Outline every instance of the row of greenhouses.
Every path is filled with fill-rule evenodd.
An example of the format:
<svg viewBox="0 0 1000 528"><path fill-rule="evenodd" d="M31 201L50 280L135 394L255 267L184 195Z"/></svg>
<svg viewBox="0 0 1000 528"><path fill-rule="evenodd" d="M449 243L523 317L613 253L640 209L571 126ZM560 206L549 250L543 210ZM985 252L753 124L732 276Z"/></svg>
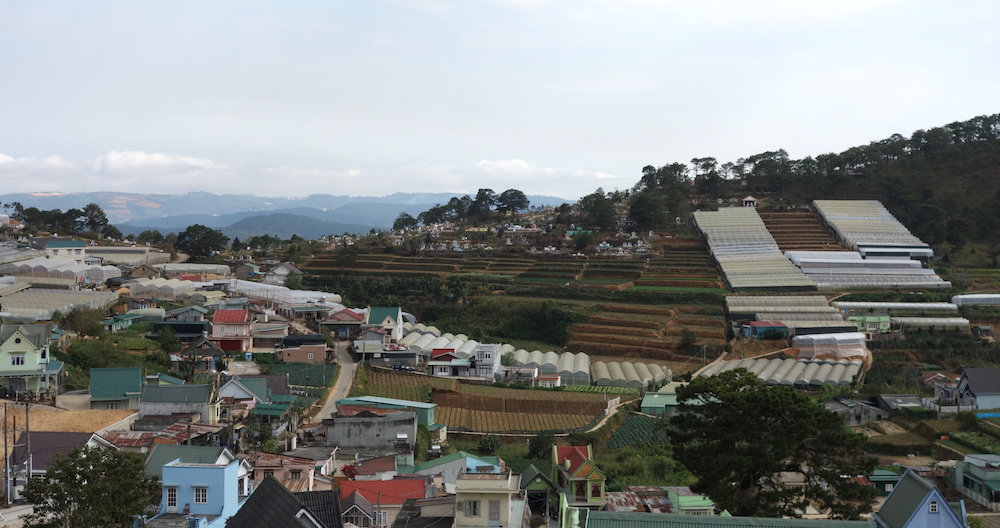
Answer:
<svg viewBox="0 0 1000 528"><path fill-rule="evenodd" d="M864 258L859 251L786 251L785 256L813 281L820 290L833 290L847 288L949 288L951 283L940 278L933 269L923 267L921 262L907 258Z"/></svg>
<svg viewBox="0 0 1000 528"><path fill-rule="evenodd" d="M853 385L862 371L863 362L859 359L820 360L785 358L756 358L751 359L720 361L711 365L698 374L698 377L711 377L733 369L743 368L754 374L768 385L792 386L802 390L816 390L825 385L844 387Z"/></svg>
<svg viewBox="0 0 1000 528"><path fill-rule="evenodd" d="M102 283L111 278L118 277L122 275L120 270L116 267L112 266L91 265L79 263L73 259L57 257L39 257L31 259L0 265L0 274L8 275L70 279L79 282L88 281L98 283Z"/></svg>
<svg viewBox="0 0 1000 528"><path fill-rule="evenodd" d="M878 200L817 200L813 202L815 209L845 244L865 257L911 257L921 259L929 259L933 257L933 252L928 245L915 236L886 209Z"/></svg>
<svg viewBox="0 0 1000 528"><path fill-rule="evenodd" d="M591 366L593 383L597 386L628 387L639 389L646 387L651 383L657 384L666 381L670 381L672 374L670 369L659 365L636 362L618 362L612 361L608 362L598 361Z"/></svg>
<svg viewBox="0 0 1000 528"><path fill-rule="evenodd" d="M750 207L731 207L713 211L699 211L694 213L695 223L705 236L711 252L719 264L727 284L734 290L764 290L773 289L816 290L816 285L783 255L755 209Z"/></svg>

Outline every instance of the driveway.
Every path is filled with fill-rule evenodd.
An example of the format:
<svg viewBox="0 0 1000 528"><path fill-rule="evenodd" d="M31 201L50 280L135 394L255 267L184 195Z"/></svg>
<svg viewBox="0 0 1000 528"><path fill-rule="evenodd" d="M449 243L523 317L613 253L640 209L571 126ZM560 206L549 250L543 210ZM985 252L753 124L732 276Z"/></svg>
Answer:
<svg viewBox="0 0 1000 528"><path fill-rule="evenodd" d="M337 380L322 408L315 417L316 422L331 416L335 409L335 402L341 399L346 398L352 386L356 368L356 364L347 349L346 343L338 341L335 344L336 355L340 371L337 376Z"/></svg>

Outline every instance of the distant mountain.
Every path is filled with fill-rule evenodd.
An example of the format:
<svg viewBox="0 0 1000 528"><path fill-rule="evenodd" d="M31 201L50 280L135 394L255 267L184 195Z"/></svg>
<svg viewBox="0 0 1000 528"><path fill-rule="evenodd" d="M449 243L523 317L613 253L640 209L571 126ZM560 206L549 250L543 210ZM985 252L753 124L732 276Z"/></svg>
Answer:
<svg viewBox="0 0 1000 528"><path fill-rule="evenodd" d="M96 203L105 211L110 222L126 234L137 234L150 228L164 232L180 232L190 225L199 224L221 230L232 238L268 234L284 237L285 227L292 230L287 235L295 234L307 238L317 238L322 235L367 232L371 229L388 229L402 211L415 217L435 205L448 202L452 197L464 195L455 193L396 193L380 197L356 197L318 194L300 198L288 198L197 192L180 195L101 192L83 193L24 193L0 195L0 204L19 202L25 207L35 207L42 210L81 208L90 203ZM532 205L556 205L573 202L561 198L546 196L527 196ZM313 237L307 233L321 233Z"/></svg>

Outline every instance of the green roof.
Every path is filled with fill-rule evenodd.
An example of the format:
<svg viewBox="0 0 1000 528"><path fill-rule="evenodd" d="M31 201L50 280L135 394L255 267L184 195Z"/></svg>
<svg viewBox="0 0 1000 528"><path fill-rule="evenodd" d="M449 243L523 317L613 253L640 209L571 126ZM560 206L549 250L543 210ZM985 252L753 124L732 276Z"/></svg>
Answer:
<svg viewBox="0 0 1000 528"><path fill-rule="evenodd" d="M475 455L462 451L457 452L446 455L440 457L414 466L414 471L429 469L464 458L469 458L491 465L498 467L500 466L500 459L496 456L483 456Z"/></svg>
<svg viewBox="0 0 1000 528"><path fill-rule="evenodd" d="M429 409L435 408L437 404L389 398L370 396L358 396L337 401L337 405L350 405L375 404L402 407Z"/></svg>
<svg viewBox="0 0 1000 528"><path fill-rule="evenodd" d="M706 516L673 514L653 514L642 512L612 512L598 511L587 513L586 528L735 528L739 527L756 528L877 528L876 522L871 521L852 521L747 517Z"/></svg>
<svg viewBox="0 0 1000 528"><path fill-rule="evenodd" d="M122 368L93 368L90 372L90 393L92 401L113 400L118 400L130 397L138 397L142 390L143 380L141 369L137 367L124 367Z"/></svg>
<svg viewBox="0 0 1000 528"><path fill-rule="evenodd" d="M145 473L150 476L161 478L163 465L177 459L185 463L206 464L214 463L225 451L225 447L213 446L194 446L188 445L154 444L153 449L146 458Z"/></svg>
<svg viewBox="0 0 1000 528"><path fill-rule="evenodd" d="M81 248L86 247L86 243L82 241L72 240L61 240L57 241L53 240L50 240L45 243L45 249L53 248L51 249L64 248Z"/></svg>
<svg viewBox="0 0 1000 528"><path fill-rule="evenodd" d="M165 374L161 373L157 375L157 376L161 384L165 383L173 385L181 385L185 384L185 380Z"/></svg>
<svg viewBox="0 0 1000 528"><path fill-rule="evenodd" d="M280 404L275 404L257 404L248 414L262 416L280 416L287 412L291 407L290 405Z"/></svg>
<svg viewBox="0 0 1000 528"><path fill-rule="evenodd" d="M870 482L895 482L900 481L901 475L892 471L888 470L876 470L868 477Z"/></svg>
<svg viewBox="0 0 1000 528"><path fill-rule="evenodd" d="M643 398L640 407L643 408L664 408L668 406L678 406L677 396L675 394L653 393L647 393Z"/></svg>
<svg viewBox="0 0 1000 528"><path fill-rule="evenodd" d="M267 387L267 380L264 378L242 378L237 376L235 379L263 403L269 401L269 391Z"/></svg>
<svg viewBox="0 0 1000 528"><path fill-rule="evenodd" d="M188 385L169 385L163 386L151 385L147 385L143 388L141 402L150 403L166 403L191 402L208 403L211 397L212 389L210 385Z"/></svg>
<svg viewBox="0 0 1000 528"><path fill-rule="evenodd" d="M369 307L368 315L366 323L374 324L381 323L387 316L397 323L402 323L398 320L401 316L401 309L398 307Z"/></svg>
<svg viewBox="0 0 1000 528"><path fill-rule="evenodd" d="M275 394L271 392L270 399L271 403L286 404L292 404L300 397L296 395Z"/></svg>
<svg viewBox="0 0 1000 528"><path fill-rule="evenodd" d="M531 464L521 472L520 487L521 489L530 490L536 490L542 487L542 484L552 489L556 489L557 487L550 478L539 470L532 464ZM536 478L540 478L542 482L538 483L533 482Z"/></svg>

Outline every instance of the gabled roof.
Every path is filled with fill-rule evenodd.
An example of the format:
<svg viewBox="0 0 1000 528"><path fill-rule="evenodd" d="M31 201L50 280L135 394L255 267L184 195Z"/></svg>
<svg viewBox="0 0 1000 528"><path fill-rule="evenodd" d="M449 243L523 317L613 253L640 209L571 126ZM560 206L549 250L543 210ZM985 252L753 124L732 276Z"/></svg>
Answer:
<svg viewBox="0 0 1000 528"><path fill-rule="evenodd" d="M286 489L272 476L267 476L243 503L236 514L225 524L229 526L238 526L242 528L305 528L310 527L327 528L316 515L311 512L294 494Z"/></svg>
<svg viewBox="0 0 1000 528"><path fill-rule="evenodd" d="M26 339L36 348L42 348L47 344L51 335L51 325L47 324L24 324L18 325L0 325L0 344L4 344L17 333L22 337Z"/></svg>
<svg viewBox="0 0 1000 528"><path fill-rule="evenodd" d="M91 368L90 387L91 401L118 400L133 397L138 397L141 392L143 381L143 376L139 367L124 367L120 368Z"/></svg>
<svg viewBox="0 0 1000 528"><path fill-rule="evenodd" d="M85 445L95 438L101 444L112 449L116 449L111 443L94 433L57 432L47 431L26 431L18 436L12 451L10 461L12 465L26 463L30 460L33 473L46 471L56 455L67 455L73 448ZM27 447L30 443L31 449L30 453Z"/></svg>
<svg viewBox="0 0 1000 528"><path fill-rule="evenodd" d="M365 316L349 309L345 309L331 314L322 320L325 322L364 322Z"/></svg>
<svg viewBox="0 0 1000 528"><path fill-rule="evenodd" d="M340 507L341 511L345 513L351 509L356 508L367 515L370 519L372 517L373 513L372 503L357 491L356 490L341 502Z"/></svg>
<svg viewBox="0 0 1000 528"><path fill-rule="evenodd" d="M977 395L1000 393L1000 369L994 368L985 368L971 367L965 369L963 373L963 378L969 391Z"/></svg>
<svg viewBox="0 0 1000 528"><path fill-rule="evenodd" d="M246 323L250 322L250 317L248 309L220 309L215 312L213 319L213 323Z"/></svg>
<svg viewBox="0 0 1000 528"><path fill-rule="evenodd" d="M369 324L380 324L387 319L389 319L391 323L401 324L401 307L369 307L366 315L365 322Z"/></svg>
<svg viewBox="0 0 1000 528"><path fill-rule="evenodd" d="M343 502L353 492L358 492L370 502L374 503L379 501L383 504L396 504L401 505L408 498L424 498L426 493L426 484L423 478L418 479L397 479L381 481L341 481L340 486L340 495Z"/></svg>
<svg viewBox="0 0 1000 528"><path fill-rule="evenodd" d="M555 462L561 470L565 470L571 474L575 473L585 461L589 460L591 456L591 450L589 445L584 446L555 446L556 454L556 458ZM566 459L570 462L568 469L565 464Z"/></svg>
<svg viewBox="0 0 1000 528"><path fill-rule="evenodd" d="M530 465L521 472L520 489L527 489L535 478L539 478L552 489L556 489L557 487L555 483L550 478L540 471L533 465Z"/></svg>
<svg viewBox="0 0 1000 528"><path fill-rule="evenodd" d="M161 478L163 465L175 460L180 459L182 463L207 464L214 464L225 454L230 461L235 458L226 448L218 446L195 446L187 445L155 444L147 456L145 463L145 473L149 476Z"/></svg>
<svg viewBox="0 0 1000 528"><path fill-rule="evenodd" d="M414 471L420 471L434 468L438 466L459 460L464 458L467 462L470 460L482 463L480 465L492 465L500 468L503 464L502 460L496 456L483 456L475 455L462 451L457 452L442 456L435 459L414 466Z"/></svg>
<svg viewBox="0 0 1000 528"><path fill-rule="evenodd" d="M392 471L396 471L396 456L394 455L387 456L364 460L359 462L356 466L358 475L373 475L379 472Z"/></svg>
<svg viewBox="0 0 1000 528"><path fill-rule="evenodd" d="M267 388L270 392L272 396L276 394L288 395L292 393L288 382L289 375L287 374L273 374L241 375L238 377L242 380L262 379L266 381Z"/></svg>
<svg viewBox="0 0 1000 528"><path fill-rule="evenodd" d="M203 384L197 385L147 385L143 387L140 403L210 403L213 392L211 386Z"/></svg>
<svg viewBox="0 0 1000 528"><path fill-rule="evenodd" d="M888 528L905 528L928 498L938 502L937 515L945 515L951 517L953 528L965 528L965 519L959 516L941 493L932 483L920 476L913 469L908 469L896 484L884 502L878 512L872 514L873 519L881 526ZM945 522L934 522L935 526L948 527ZM959 511L965 510L963 505Z"/></svg>
<svg viewBox="0 0 1000 528"><path fill-rule="evenodd" d="M208 314L210 310L200 306L194 305L186 306L170 310L165 312L165 316L169 317L181 314L188 311L195 311L200 313L204 315Z"/></svg>
<svg viewBox="0 0 1000 528"><path fill-rule="evenodd" d="M314 491L294 492L295 497L299 499L308 510L315 515L323 523L326 528L339 528L341 525L341 513L336 490L324 490L322 491Z"/></svg>

